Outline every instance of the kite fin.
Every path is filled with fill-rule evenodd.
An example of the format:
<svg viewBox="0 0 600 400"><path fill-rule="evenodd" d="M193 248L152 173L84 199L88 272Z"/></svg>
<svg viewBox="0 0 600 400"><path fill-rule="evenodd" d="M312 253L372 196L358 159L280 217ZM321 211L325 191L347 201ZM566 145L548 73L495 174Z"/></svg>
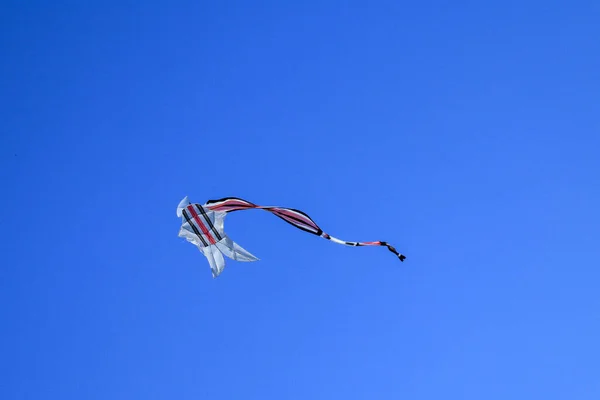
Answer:
<svg viewBox="0 0 600 400"><path fill-rule="evenodd" d="M248 262L257 261L258 258L234 242L227 236L226 236L215 245L224 255L234 260L239 261Z"/></svg>
<svg viewBox="0 0 600 400"><path fill-rule="evenodd" d="M180 202L177 207L177 216L181 218L182 216L182 211L189 203L188 195L187 197L186 195Z"/></svg>
<svg viewBox="0 0 600 400"><path fill-rule="evenodd" d="M219 249L213 245L206 247L199 247L200 251L205 255L209 262L212 273L213 278L217 277L221 274L224 269L225 265L225 261L223 256Z"/></svg>

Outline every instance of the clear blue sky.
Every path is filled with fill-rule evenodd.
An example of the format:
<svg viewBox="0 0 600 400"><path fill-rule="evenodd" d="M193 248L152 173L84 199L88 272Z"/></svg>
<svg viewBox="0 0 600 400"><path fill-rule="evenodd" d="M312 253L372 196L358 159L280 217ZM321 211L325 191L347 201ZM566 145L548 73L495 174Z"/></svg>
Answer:
<svg viewBox="0 0 600 400"><path fill-rule="evenodd" d="M8 400L157 399L487 399L600 399L600 23L599 1L405 2L365 2L119 2L85 5L81 2L3 2L0 17L1 46L0 239L0 398ZM387 240L408 256L403 264L384 248L347 248L299 231L267 213L253 211L231 214L225 223L229 235L262 260L253 264L228 261L224 274L213 280L205 256L177 236L176 205L185 194L197 201L236 195L258 203L303 209L331 234L349 240Z"/></svg>

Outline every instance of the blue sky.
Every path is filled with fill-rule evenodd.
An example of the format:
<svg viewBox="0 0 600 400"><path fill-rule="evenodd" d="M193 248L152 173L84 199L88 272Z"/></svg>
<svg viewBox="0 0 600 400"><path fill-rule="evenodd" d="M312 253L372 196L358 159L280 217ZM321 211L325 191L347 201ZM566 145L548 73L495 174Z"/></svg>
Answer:
<svg viewBox="0 0 600 400"><path fill-rule="evenodd" d="M0 398L7 399L488 399L598 399L600 395L600 211L600 95L600 5L597 1L547 2L532 0L495 2L228 2L107 2L92 5L79 2L4 2L0 13L2 117L0 144L1 213L0 322ZM267 213L251 211L229 215L225 225L231 237L262 260L250 264L230 261L219 279L212 279L205 257L177 236L176 204L187 194L196 202L228 196L304 210L329 233L347 240L387 240L408 256L403 264L384 248L347 248L299 231Z"/></svg>

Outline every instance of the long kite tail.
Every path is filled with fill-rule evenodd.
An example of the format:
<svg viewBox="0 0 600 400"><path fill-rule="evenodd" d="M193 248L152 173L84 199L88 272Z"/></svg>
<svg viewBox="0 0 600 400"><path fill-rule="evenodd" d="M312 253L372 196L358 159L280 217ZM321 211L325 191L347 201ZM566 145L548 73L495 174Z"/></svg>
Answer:
<svg viewBox="0 0 600 400"><path fill-rule="evenodd" d="M331 236L323 231L309 216L302 211L290 208L266 206L260 206L239 198L233 197L229 197L216 200L210 200L206 203L205 207L213 211L230 212L251 209L261 209L270 212L282 219L286 222L302 230L332 241L336 243L351 246L384 246L398 257L400 261L404 261L406 257L385 241L357 242L344 241Z"/></svg>

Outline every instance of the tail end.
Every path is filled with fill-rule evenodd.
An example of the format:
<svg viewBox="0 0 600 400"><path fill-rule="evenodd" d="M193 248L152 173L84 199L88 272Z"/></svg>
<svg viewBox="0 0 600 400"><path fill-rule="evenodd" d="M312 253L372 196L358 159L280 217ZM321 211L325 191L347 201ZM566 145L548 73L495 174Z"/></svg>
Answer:
<svg viewBox="0 0 600 400"><path fill-rule="evenodd" d="M402 263L406 258L407 257L397 251L395 248L395 247L384 241L383 241L378 243L380 243L380 245L386 246L388 249L390 251L396 255Z"/></svg>

